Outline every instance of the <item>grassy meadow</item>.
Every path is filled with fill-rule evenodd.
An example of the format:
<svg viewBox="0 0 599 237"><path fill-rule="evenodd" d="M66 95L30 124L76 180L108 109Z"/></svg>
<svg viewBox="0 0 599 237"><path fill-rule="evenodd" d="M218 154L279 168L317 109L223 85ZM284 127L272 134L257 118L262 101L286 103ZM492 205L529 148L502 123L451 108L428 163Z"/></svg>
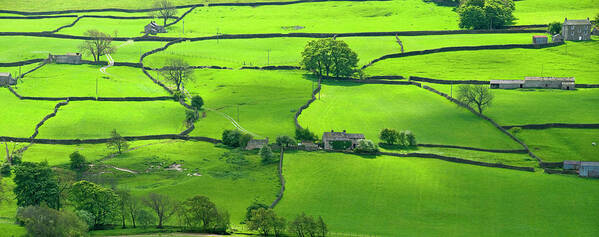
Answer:
<svg viewBox="0 0 599 237"><path fill-rule="evenodd" d="M400 130L410 130L415 133L419 143L454 145L493 149L518 149L522 147L488 123L466 110L458 107L442 97L415 86L405 85L372 85L354 84L346 82L326 82L323 87L320 100L316 100L299 118L301 125L310 129L320 136L323 132L332 130L339 131L346 130L350 133L364 133L366 138L378 142L378 134L382 128L394 128Z"/></svg>
<svg viewBox="0 0 599 237"><path fill-rule="evenodd" d="M7 89L1 87L0 92L0 101L2 101L2 105L0 108L0 136L29 137L34 133L34 129L37 123L38 123L48 114L52 113L55 105L58 102L42 101L26 101L20 100L16 97Z"/></svg>
<svg viewBox="0 0 599 237"><path fill-rule="evenodd" d="M53 31L61 26L70 24L77 18L73 17L62 17L60 18L55 18L33 19L0 19L0 32L32 32Z"/></svg>
<svg viewBox="0 0 599 237"><path fill-rule="evenodd" d="M595 0L565 0L561 1L541 0L528 0L524 1L515 1L516 5L516 9L513 14L517 18L516 23L517 25L538 24L544 24L556 21L563 22L566 17L570 19L585 19L588 17L592 18L594 16L599 12L599 6Z"/></svg>
<svg viewBox="0 0 599 237"><path fill-rule="evenodd" d="M599 58L599 44L595 36L592 41L580 42L567 42L567 44L555 47L540 49L524 49L490 50L447 52L383 60L374 64L364 71L369 75L395 75L428 77L437 79L460 80L522 79L527 76L576 77L576 83L591 84L599 84L599 67L595 66Z"/></svg>
<svg viewBox="0 0 599 237"><path fill-rule="evenodd" d="M595 181L568 176L553 175L480 167L434 160L413 158L379 157L374 158L334 153L309 153L300 152L285 154L284 171L287 180L285 197L275 210L290 219L302 211L309 215L322 215L332 231L339 235L364 234L382 236L524 236L569 235L593 236L598 234L599 229L593 227L599 224L598 212L590 211L599 209L599 201L592 195L599 191ZM573 222L591 228L567 228Z"/></svg>
<svg viewBox="0 0 599 237"><path fill-rule="evenodd" d="M599 144L599 131L596 129L576 129L554 128L540 130L524 129L514 135L521 139L532 149L535 154L545 161L552 162L560 162L566 160L599 161L599 147L591 145L594 142Z"/></svg>
<svg viewBox="0 0 599 237"><path fill-rule="evenodd" d="M155 84L144 74L140 68L115 66L106 69L107 75L100 72L101 65L71 65L49 64L27 75L17 87L17 92L23 96L61 97L72 96L124 97L147 96L168 96L169 94L161 87ZM98 90L96 95L96 84Z"/></svg>

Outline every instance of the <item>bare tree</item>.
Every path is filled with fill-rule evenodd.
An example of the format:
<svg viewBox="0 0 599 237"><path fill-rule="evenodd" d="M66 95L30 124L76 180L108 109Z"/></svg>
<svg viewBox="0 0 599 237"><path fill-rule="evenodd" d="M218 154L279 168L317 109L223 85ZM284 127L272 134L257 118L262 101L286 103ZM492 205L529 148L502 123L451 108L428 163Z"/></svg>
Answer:
<svg viewBox="0 0 599 237"><path fill-rule="evenodd" d="M179 91L184 82L194 79L192 77L194 71L187 62L180 58L175 58L168 60L167 65L159 70L165 79L169 81L174 83L177 87L177 91Z"/></svg>
<svg viewBox="0 0 599 237"><path fill-rule="evenodd" d="M463 103L471 107L475 105L478 111L478 112L482 114L483 110L490 105L494 97L490 90L488 86L482 85L460 85L458 89L458 100Z"/></svg>
<svg viewBox="0 0 599 237"><path fill-rule="evenodd" d="M112 36L106 33L101 32L97 30L88 30L84 36L91 37L91 39L85 41L80 47L81 51L88 54L93 55L94 61L98 62L100 57L106 54L114 53L117 48L111 45L113 38Z"/></svg>
<svg viewBox="0 0 599 237"><path fill-rule="evenodd" d="M154 3L154 8L158 9L159 10L155 13L156 17L163 18L164 22L163 25L166 26L168 18L171 18L175 16L177 12L177 10L170 0L159 0Z"/></svg>
<svg viewBox="0 0 599 237"><path fill-rule="evenodd" d="M139 200L136 198L132 196L126 203L126 208L129 213L129 215L131 218L133 228L136 228L136 220L138 217L139 210L141 209L139 204Z"/></svg>
<svg viewBox="0 0 599 237"><path fill-rule="evenodd" d="M150 208L154 211L158 218L158 224L157 228L163 228L163 222L167 221L176 211L175 202L171 201L168 196L160 194L154 193L150 193L147 198L143 199L144 204Z"/></svg>

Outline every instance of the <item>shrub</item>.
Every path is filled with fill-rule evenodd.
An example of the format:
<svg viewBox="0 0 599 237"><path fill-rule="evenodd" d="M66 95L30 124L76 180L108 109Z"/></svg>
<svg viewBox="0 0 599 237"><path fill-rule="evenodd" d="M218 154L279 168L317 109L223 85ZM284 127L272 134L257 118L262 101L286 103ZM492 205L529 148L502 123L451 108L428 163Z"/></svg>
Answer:
<svg viewBox="0 0 599 237"><path fill-rule="evenodd" d="M285 148L291 146L295 144L295 140L288 136L278 136L276 139L276 144L283 148Z"/></svg>
<svg viewBox="0 0 599 237"><path fill-rule="evenodd" d="M82 155L77 151L75 151L69 156L70 158L70 166L71 170L78 172L82 172L86 170L87 168L87 163L85 157Z"/></svg>
<svg viewBox="0 0 599 237"><path fill-rule="evenodd" d="M317 136L307 128L296 128L295 133L295 138L299 141L314 141L318 140Z"/></svg>
<svg viewBox="0 0 599 237"><path fill-rule="evenodd" d="M267 164L272 163L274 160L274 156L271 148L267 145L265 145L260 149L259 153L262 159L262 163Z"/></svg>
<svg viewBox="0 0 599 237"><path fill-rule="evenodd" d="M186 110L185 117L185 123L187 127L191 127L195 122L199 120L199 113L195 110Z"/></svg>
<svg viewBox="0 0 599 237"><path fill-rule="evenodd" d="M184 96L183 92L177 90L173 92L173 100L177 102L178 102L185 99L185 94Z"/></svg>
<svg viewBox="0 0 599 237"><path fill-rule="evenodd" d="M231 147L237 147L240 145L239 142L241 135L242 135L240 131L236 130L225 130L224 132L223 130L222 138L223 144L224 144Z"/></svg>
<svg viewBox="0 0 599 237"><path fill-rule="evenodd" d="M94 225L94 216L90 213L84 210L78 210L74 212L79 218L87 224L88 229L92 229Z"/></svg>
<svg viewBox="0 0 599 237"><path fill-rule="evenodd" d="M239 141L239 145L241 148L245 148L249 142L251 139L252 141L252 136L249 134L244 134L240 136Z"/></svg>
<svg viewBox="0 0 599 237"><path fill-rule="evenodd" d="M204 104L204 102L201 96L197 96L197 95L192 97L191 104L192 107L197 110L201 110Z"/></svg>
<svg viewBox="0 0 599 237"><path fill-rule="evenodd" d="M510 132L513 134L517 134L521 132L522 130L522 128L520 127L514 127L510 129Z"/></svg>
<svg viewBox="0 0 599 237"><path fill-rule="evenodd" d="M78 216L71 212L66 210L60 211L44 206L30 206L18 209L17 218L25 227L30 236L53 237L57 237L84 236L87 231L87 224L81 220Z"/></svg>
<svg viewBox="0 0 599 237"><path fill-rule="evenodd" d="M378 152L378 147L370 140L363 139L359 140L357 145L355 149L353 150L357 153L374 153Z"/></svg>
<svg viewBox="0 0 599 237"><path fill-rule="evenodd" d="M382 140L386 143L392 145L398 141L399 134L396 130L387 128L386 128L380 131L379 138Z"/></svg>
<svg viewBox="0 0 599 237"><path fill-rule="evenodd" d="M548 33L552 35L560 34L562 30L562 23L560 22L553 22L548 24Z"/></svg>
<svg viewBox="0 0 599 237"><path fill-rule="evenodd" d="M409 146L414 147L412 146L417 146L417 143L415 135L410 131L406 131L405 133L406 139L407 144L405 145Z"/></svg>
<svg viewBox="0 0 599 237"><path fill-rule="evenodd" d="M11 168L9 164L8 163L4 163L0 169L0 177L10 177L11 175Z"/></svg>

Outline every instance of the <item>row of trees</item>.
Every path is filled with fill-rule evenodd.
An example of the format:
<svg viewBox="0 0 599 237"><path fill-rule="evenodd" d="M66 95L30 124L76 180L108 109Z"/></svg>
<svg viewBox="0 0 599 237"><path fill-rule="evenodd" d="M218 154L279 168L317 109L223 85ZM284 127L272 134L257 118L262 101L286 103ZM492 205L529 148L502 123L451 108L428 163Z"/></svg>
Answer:
<svg viewBox="0 0 599 237"><path fill-rule="evenodd" d="M496 29L505 27L507 25L512 24L515 19L512 13L515 9L515 5L513 0L463 0L457 10L459 17L459 27L467 29Z"/></svg>
<svg viewBox="0 0 599 237"><path fill-rule="evenodd" d="M249 230L258 231L261 235L266 236L272 235L277 236L281 236L287 233L300 237L325 237L328 233L328 228L322 217L315 218L302 213L293 220L292 221L288 221L283 217L276 214L274 210L263 205L254 205L248 207L248 212L246 215L246 220Z"/></svg>
<svg viewBox="0 0 599 237"><path fill-rule="evenodd" d="M403 147L412 147L417 146L417 143L415 135L410 131L409 130L403 131L398 131L394 129L390 128L385 128L381 130L379 134L379 138L387 144L392 145L396 144Z"/></svg>

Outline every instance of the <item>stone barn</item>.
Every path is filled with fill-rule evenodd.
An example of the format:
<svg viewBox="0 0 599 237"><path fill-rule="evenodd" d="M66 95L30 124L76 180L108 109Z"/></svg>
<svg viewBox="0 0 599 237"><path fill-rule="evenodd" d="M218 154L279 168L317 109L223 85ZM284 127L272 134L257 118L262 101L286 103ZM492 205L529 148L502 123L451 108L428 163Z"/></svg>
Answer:
<svg viewBox="0 0 599 237"><path fill-rule="evenodd" d="M148 34L155 35L159 33L167 33L166 28L165 30L164 26L158 25L155 21L151 21L149 24L144 27L144 33Z"/></svg>
<svg viewBox="0 0 599 237"><path fill-rule="evenodd" d="M49 61L53 63L64 64L81 64L81 59L82 55L79 53L67 53L63 55L54 55L50 54L49 57Z"/></svg>
<svg viewBox="0 0 599 237"><path fill-rule="evenodd" d="M566 17L562 27L562 35L566 41L586 41L591 39L591 35L592 25L589 19L581 20L568 20Z"/></svg>
<svg viewBox="0 0 599 237"><path fill-rule="evenodd" d="M359 140L365 139L364 134L358 134L346 133L346 131L340 132L336 132L332 129L331 132L324 132L322 137L322 141L325 150L334 150L335 145L333 144L336 143L345 145L346 150L354 149L357 145Z"/></svg>
<svg viewBox="0 0 599 237"><path fill-rule="evenodd" d="M569 77L565 78L553 77L526 77L525 80L490 80L490 89L505 89L528 88L539 88L556 89L571 90L575 89L575 78Z"/></svg>
<svg viewBox="0 0 599 237"><path fill-rule="evenodd" d="M1 72L0 73L0 86L6 86L13 85L17 84L17 80L13 78L12 77L11 73Z"/></svg>
<svg viewBox="0 0 599 237"><path fill-rule="evenodd" d="M563 162L563 169L566 170L578 170L581 162L579 161L578 161L567 160Z"/></svg>
<svg viewBox="0 0 599 237"><path fill-rule="evenodd" d="M245 148L247 150L261 149L263 147L269 144L269 139L267 138L265 139L254 139L250 140Z"/></svg>
<svg viewBox="0 0 599 237"><path fill-rule="evenodd" d="M599 162L582 162L580 163L579 176L584 177L586 177L599 178Z"/></svg>
<svg viewBox="0 0 599 237"><path fill-rule="evenodd" d="M537 45L538 44L547 44L548 42L548 37L543 35L536 35L532 37L533 41L533 44Z"/></svg>

